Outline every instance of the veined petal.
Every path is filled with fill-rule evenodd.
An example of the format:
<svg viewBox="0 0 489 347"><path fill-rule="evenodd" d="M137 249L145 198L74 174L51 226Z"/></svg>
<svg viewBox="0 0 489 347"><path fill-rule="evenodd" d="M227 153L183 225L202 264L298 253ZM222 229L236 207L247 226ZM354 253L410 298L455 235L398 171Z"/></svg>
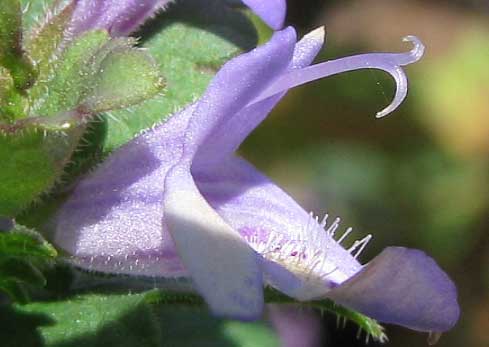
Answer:
<svg viewBox="0 0 489 347"><path fill-rule="evenodd" d="M266 23L273 29L278 30L282 28L285 20L286 12L286 0L242 0L244 4L248 6L252 10Z"/></svg>
<svg viewBox="0 0 489 347"><path fill-rule="evenodd" d="M211 82L207 90L198 103L186 131L185 154L187 160L193 160L196 152L204 147L205 143L214 136L218 129L256 97L286 70L291 60L296 42L296 35L294 29L290 27L279 32L276 32L268 43L249 52L241 55L225 64Z"/></svg>
<svg viewBox="0 0 489 347"><path fill-rule="evenodd" d="M147 19L152 16L159 10L165 7L171 0L147 0L143 1L137 0L125 0L121 1L111 0L78 0L74 11L71 30L77 35L85 31L99 29L105 29L114 37L127 35L136 30Z"/></svg>
<svg viewBox="0 0 489 347"><path fill-rule="evenodd" d="M415 330L441 332L451 329L457 321L459 316L459 307L457 301L457 295L455 286L448 276L441 270L434 260L421 251L399 247L389 247L376 257L360 272L337 288L328 293L328 297L341 304L359 311L383 322L402 325Z"/></svg>

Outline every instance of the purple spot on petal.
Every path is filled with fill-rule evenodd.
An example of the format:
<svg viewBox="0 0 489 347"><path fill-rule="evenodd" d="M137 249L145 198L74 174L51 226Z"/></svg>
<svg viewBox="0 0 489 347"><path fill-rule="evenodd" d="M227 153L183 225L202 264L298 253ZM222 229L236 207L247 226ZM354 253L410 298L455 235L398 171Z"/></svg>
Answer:
<svg viewBox="0 0 489 347"><path fill-rule="evenodd" d="M250 227L243 227L238 230L241 236L248 240L255 239L253 240L257 243L265 243L268 241L270 234L269 232L262 229Z"/></svg>

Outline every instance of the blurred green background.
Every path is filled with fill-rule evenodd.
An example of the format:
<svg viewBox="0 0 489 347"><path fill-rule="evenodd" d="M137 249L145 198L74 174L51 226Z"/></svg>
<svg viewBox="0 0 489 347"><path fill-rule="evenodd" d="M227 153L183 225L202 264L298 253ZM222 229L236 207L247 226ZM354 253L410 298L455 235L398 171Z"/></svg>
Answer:
<svg viewBox="0 0 489 347"><path fill-rule="evenodd" d="M411 48L400 40L406 35L417 35L427 47L425 56L419 63L406 67L411 86L407 100L395 113L379 121L374 115L390 102L395 86L387 75L377 71L362 71L339 75L298 88L290 92L261 127L250 136L241 150L242 154L286 189L307 209L319 214L327 212L342 217L344 227L353 226L357 237L370 233L375 236L362 256L365 263L386 246L397 245L419 248L432 255L458 285L462 316L456 327L441 338L439 346L462 346L489 347L489 68L489 1L401 1L389 0L343 1L289 1L289 21L303 33L320 25L326 25L327 41L319 61L362 52L381 51L405 51ZM356 329L351 328L351 334L337 333L334 318L325 317L323 321L323 343L328 346L362 346L365 341L355 339ZM387 327L392 346L423 346L427 336L392 326Z"/></svg>

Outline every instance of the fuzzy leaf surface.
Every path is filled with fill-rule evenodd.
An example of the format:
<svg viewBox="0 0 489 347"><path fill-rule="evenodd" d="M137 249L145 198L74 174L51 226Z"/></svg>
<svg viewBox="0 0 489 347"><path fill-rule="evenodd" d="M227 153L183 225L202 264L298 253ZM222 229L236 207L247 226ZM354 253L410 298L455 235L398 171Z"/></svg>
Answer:
<svg viewBox="0 0 489 347"><path fill-rule="evenodd" d="M199 307L191 307L178 304L160 305L146 300L146 295L142 293L122 295L91 294L75 296L59 301L33 303L8 309L4 308L0 308L0 317L5 317L8 310L8 320L0 318L1 329L0 334L2 346L47 347L75 346L80 347L116 346L125 347L140 346L144 347L185 346L224 346L243 347L262 346L279 347L279 341L269 326L262 322L248 323L224 320L213 317L205 310Z"/></svg>
<svg viewBox="0 0 489 347"><path fill-rule="evenodd" d="M22 46L22 38L23 34L22 27L22 16L21 5L18 0L0 0L0 65L8 69L14 82L15 87L20 90L28 88L33 82L36 76L36 71L29 58L24 53Z"/></svg>
<svg viewBox="0 0 489 347"><path fill-rule="evenodd" d="M48 243L36 232L17 224L14 229L8 232L0 232L0 291L7 295L13 301L24 303L29 300L28 288L35 287L41 288L45 286L46 280L42 272L43 268L53 261L57 254L56 250Z"/></svg>
<svg viewBox="0 0 489 347"><path fill-rule="evenodd" d="M0 124L0 160L3 164L0 174L0 215L14 217L41 197L41 195L53 187L63 172L63 168L70 157L78 142L83 127L67 122L57 124L39 123L32 123L21 126L23 128L15 128L16 125L10 126Z"/></svg>

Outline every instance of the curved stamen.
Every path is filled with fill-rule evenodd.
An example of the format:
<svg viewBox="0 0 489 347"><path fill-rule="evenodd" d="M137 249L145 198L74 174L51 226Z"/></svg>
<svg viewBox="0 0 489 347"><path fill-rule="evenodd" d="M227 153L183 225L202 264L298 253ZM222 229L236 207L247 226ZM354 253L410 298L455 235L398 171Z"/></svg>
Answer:
<svg viewBox="0 0 489 347"><path fill-rule="evenodd" d="M361 240L360 241L356 241L354 244L348 251L353 254L352 252L359 247L360 247L354 256L355 260L358 257L371 239L372 237L373 236L369 234Z"/></svg>
<svg viewBox="0 0 489 347"><path fill-rule="evenodd" d="M390 74L396 82L396 92L391 104L375 115L378 119L394 111L402 102L407 94L407 78L401 67L418 61L422 56L424 52L424 46L420 40L414 36L407 36L402 40L413 43L414 47L411 51L404 53L373 53L350 56L317 64L300 69L293 70L281 76L266 89L263 93L250 103L250 105L297 86L319 79L344 72L362 69L377 69L382 70Z"/></svg>

